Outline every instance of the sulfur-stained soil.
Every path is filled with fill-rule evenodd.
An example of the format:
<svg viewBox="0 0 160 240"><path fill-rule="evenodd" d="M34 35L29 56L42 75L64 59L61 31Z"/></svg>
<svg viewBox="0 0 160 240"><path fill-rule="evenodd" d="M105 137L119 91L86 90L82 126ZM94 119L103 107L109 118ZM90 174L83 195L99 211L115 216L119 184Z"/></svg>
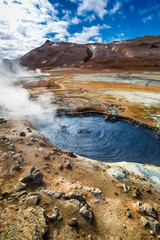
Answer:
<svg viewBox="0 0 160 240"><path fill-rule="evenodd" d="M44 91L53 93L55 98L54 102L57 108L63 108L67 103L68 108L75 112L93 112L109 114L104 104L112 105L117 112L117 116L127 118L133 121L137 121L143 124L146 124L150 126L159 128L160 115L159 117L160 107L159 95L160 91L160 73L148 72L147 75L141 71L130 71L130 73L126 73L118 70L114 72L108 69L104 71L94 71L78 69L68 69L62 71L56 70L47 71L55 76L47 81L40 81L24 84L24 87L30 90L31 96L35 94L40 94ZM156 85L153 81L148 84L141 81L146 78L147 79L157 79ZM114 80L115 75L122 80L119 82ZM104 81L102 77L107 78L111 80ZM128 81L122 81L128 77ZM58 75L58 79L54 77ZM91 81L93 77L95 81ZM59 98L61 98L61 102L59 102Z"/></svg>

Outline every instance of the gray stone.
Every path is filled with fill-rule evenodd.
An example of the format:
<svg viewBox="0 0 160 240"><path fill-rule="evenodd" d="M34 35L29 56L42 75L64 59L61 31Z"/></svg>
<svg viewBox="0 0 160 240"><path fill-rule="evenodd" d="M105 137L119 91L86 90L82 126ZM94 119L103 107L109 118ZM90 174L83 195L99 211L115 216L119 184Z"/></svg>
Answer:
<svg viewBox="0 0 160 240"><path fill-rule="evenodd" d="M71 162L67 162L65 166L66 166L67 169L72 169L72 167L70 163Z"/></svg>
<svg viewBox="0 0 160 240"><path fill-rule="evenodd" d="M146 227L147 226L149 222L148 221L145 217L141 216L141 223L143 227Z"/></svg>
<svg viewBox="0 0 160 240"><path fill-rule="evenodd" d="M26 184L24 183L20 183L22 182L19 183L16 185L14 187L15 192L19 192L23 190L26 190Z"/></svg>
<svg viewBox="0 0 160 240"><path fill-rule="evenodd" d="M86 206L83 206L80 210L81 215L85 218L91 222L92 220L93 214L91 209L89 208L87 207L89 206L84 205Z"/></svg>
<svg viewBox="0 0 160 240"><path fill-rule="evenodd" d="M38 184L40 184L41 183L43 179L43 176L42 171L41 173L39 169L35 169L35 167L31 166L29 166L29 168L28 166L23 174L23 177L21 178L21 182L26 183L32 182Z"/></svg>
<svg viewBox="0 0 160 240"><path fill-rule="evenodd" d="M69 223L70 226L77 226L78 222L76 218L72 218Z"/></svg>
<svg viewBox="0 0 160 240"><path fill-rule="evenodd" d="M134 199L135 198L139 198L141 195L141 193L139 189L136 189L133 194Z"/></svg>
<svg viewBox="0 0 160 240"><path fill-rule="evenodd" d="M29 128L27 128L27 131L31 133L33 131Z"/></svg>
<svg viewBox="0 0 160 240"><path fill-rule="evenodd" d="M32 208L34 209L30 211L36 216L36 218L38 221L41 227L41 232L42 236L47 232L48 228L48 226L46 222L45 214L45 210L42 208L38 206L34 207L36 208ZM40 239L44 239L42 238L44 237L40 238Z"/></svg>
<svg viewBox="0 0 160 240"><path fill-rule="evenodd" d="M123 186L124 192L128 193L130 189L129 186L128 186L125 184L123 184Z"/></svg>
<svg viewBox="0 0 160 240"><path fill-rule="evenodd" d="M15 173L15 172L20 170L21 168L20 164L16 162L11 168L10 171L11 174Z"/></svg>
<svg viewBox="0 0 160 240"><path fill-rule="evenodd" d="M60 212L59 214L58 212L57 221L60 221L61 222L63 218L63 216Z"/></svg>
<svg viewBox="0 0 160 240"><path fill-rule="evenodd" d="M16 195L18 199L19 198L23 196L23 197L27 195L27 191L23 190L25 191L18 192Z"/></svg>
<svg viewBox="0 0 160 240"><path fill-rule="evenodd" d="M28 197L27 202L28 204L33 206L37 204L40 199L40 196L38 195L31 195L33 196L29 196L29 199Z"/></svg>
<svg viewBox="0 0 160 240"><path fill-rule="evenodd" d="M73 152L69 151L68 154L68 156L75 158L77 157Z"/></svg>
<svg viewBox="0 0 160 240"><path fill-rule="evenodd" d="M62 221L63 217L63 216L59 211L58 207L55 207L53 211L55 212L51 215L49 215L47 216L49 220L56 221Z"/></svg>
<svg viewBox="0 0 160 240"><path fill-rule="evenodd" d="M150 231L150 234L153 235L154 235L154 233L151 229Z"/></svg>
<svg viewBox="0 0 160 240"><path fill-rule="evenodd" d="M83 205L82 204L79 200L75 199L68 200L70 201L68 202L72 203L75 208L79 208Z"/></svg>
<svg viewBox="0 0 160 240"><path fill-rule="evenodd" d="M61 164L60 163L59 168L62 172L63 168L63 165Z"/></svg>
<svg viewBox="0 0 160 240"><path fill-rule="evenodd" d="M8 150L13 151L15 150L15 147L13 143L9 145Z"/></svg>
<svg viewBox="0 0 160 240"><path fill-rule="evenodd" d="M27 136L26 135L26 133L22 131L21 133L20 131L20 136L23 137Z"/></svg>
<svg viewBox="0 0 160 240"><path fill-rule="evenodd" d="M142 202L138 201L137 204L138 207L142 206L144 204Z"/></svg>
<svg viewBox="0 0 160 240"><path fill-rule="evenodd" d="M8 121L3 118L0 118L0 125L2 123L6 123Z"/></svg>
<svg viewBox="0 0 160 240"><path fill-rule="evenodd" d="M87 239L90 240L94 240L90 234Z"/></svg>
<svg viewBox="0 0 160 240"><path fill-rule="evenodd" d="M79 200L80 202L85 203L86 201L85 196L81 194L78 190L74 190L74 191L70 193L70 198Z"/></svg>
<svg viewBox="0 0 160 240"><path fill-rule="evenodd" d="M50 160L50 155L45 155L42 157L46 160Z"/></svg>
<svg viewBox="0 0 160 240"><path fill-rule="evenodd" d="M49 220L56 221L57 217L57 213L53 213L55 214L49 215L47 216Z"/></svg>
<svg viewBox="0 0 160 240"><path fill-rule="evenodd" d="M130 218L133 216L131 214L128 210L127 212L127 217Z"/></svg>
<svg viewBox="0 0 160 240"><path fill-rule="evenodd" d="M149 217L150 223L150 225L152 229L154 232L158 232L160 228L160 223L158 221L151 217Z"/></svg>
<svg viewBox="0 0 160 240"><path fill-rule="evenodd" d="M60 199L61 197L65 196L65 193L63 191L49 190L45 190L43 189L40 191L52 197Z"/></svg>
<svg viewBox="0 0 160 240"><path fill-rule="evenodd" d="M19 163L23 163L23 158L21 154L14 154L13 157L13 159L18 160Z"/></svg>
<svg viewBox="0 0 160 240"><path fill-rule="evenodd" d="M143 204L142 204L141 208L142 212L148 216L155 218L156 218L156 212L154 208L151 204L145 203Z"/></svg>
<svg viewBox="0 0 160 240"><path fill-rule="evenodd" d="M92 188L94 189L91 189L91 194L96 197L101 198L99 199L105 200L105 198L103 194L100 189L96 188Z"/></svg>
<svg viewBox="0 0 160 240"><path fill-rule="evenodd" d="M53 195L53 197L59 199L63 196L65 195L63 191L55 191Z"/></svg>

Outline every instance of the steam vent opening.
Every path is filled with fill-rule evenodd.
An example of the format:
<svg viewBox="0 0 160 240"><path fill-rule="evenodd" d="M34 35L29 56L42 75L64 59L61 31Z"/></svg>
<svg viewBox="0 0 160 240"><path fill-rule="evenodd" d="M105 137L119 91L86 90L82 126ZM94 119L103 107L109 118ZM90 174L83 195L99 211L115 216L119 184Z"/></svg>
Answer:
<svg viewBox="0 0 160 240"><path fill-rule="evenodd" d="M94 115L90 116L76 115L78 116L68 116L58 116L54 119L53 124L43 126L38 130L47 137L57 147L63 149L69 150L77 154L85 157L102 161L107 162L116 162L121 161L134 162L146 164L151 164L160 165L160 142L156 136L156 134L150 130L121 121L118 121L114 123L109 121L105 121L103 117Z"/></svg>

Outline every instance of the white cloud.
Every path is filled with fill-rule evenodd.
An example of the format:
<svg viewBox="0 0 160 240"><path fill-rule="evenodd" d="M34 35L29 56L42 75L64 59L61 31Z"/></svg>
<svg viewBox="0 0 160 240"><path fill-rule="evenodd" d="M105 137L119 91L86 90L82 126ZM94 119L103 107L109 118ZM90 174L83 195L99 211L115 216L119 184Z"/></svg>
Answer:
<svg viewBox="0 0 160 240"><path fill-rule="evenodd" d="M152 20L152 16L147 16L149 17L142 18L142 22L145 23L151 20Z"/></svg>
<svg viewBox="0 0 160 240"><path fill-rule="evenodd" d="M2 59L6 57L13 58L20 56L24 54L33 48L37 47L46 41L45 37L47 33L56 33L55 38L59 40L64 40L69 34L67 30L69 23L66 21L59 20L57 16L58 12L54 7L48 0L26 0L28 1L19 0L18 2L13 0L8 0L0 2L0 50L1 54L0 57Z"/></svg>
<svg viewBox="0 0 160 240"><path fill-rule="evenodd" d="M102 43L102 38L100 37L94 37L94 40L99 43Z"/></svg>
<svg viewBox="0 0 160 240"><path fill-rule="evenodd" d="M90 38L94 37L94 38L99 36L100 35L99 31L100 27L98 26L93 26L91 27L83 27L83 29L81 33L75 33L73 36L69 37L68 41L74 43L82 43L84 44L88 42L92 42L94 41L90 41Z"/></svg>
<svg viewBox="0 0 160 240"><path fill-rule="evenodd" d="M102 29L110 29L112 27L109 25L103 24L101 28Z"/></svg>
<svg viewBox="0 0 160 240"><path fill-rule="evenodd" d="M71 19L71 23L77 25L75 24L79 24L81 21L79 18L75 17Z"/></svg>
<svg viewBox="0 0 160 240"><path fill-rule="evenodd" d="M78 9L78 15L80 15L89 11L92 11L96 13L99 17L99 18L103 19L104 15L107 14L107 10L106 9L108 1L108 0L82 0L82 1L79 6Z"/></svg>
<svg viewBox="0 0 160 240"><path fill-rule="evenodd" d="M114 5L113 9L111 9L109 13L111 14L115 14L119 9L121 5L121 4L122 3L118 2Z"/></svg>
<svg viewBox="0 0 160 240"><path fill-rule="evenodd" d="M116 35L119 37L120 38L124 36L124 33L120 33Z"/></svg>
<svg viewBox="0 0 160 240"><path fill-rule="evenodd" d="M97 18L95 16L94 14L90 15L87 15L89 16L85 17L84 21L86 22L90 22L90 23Z"/></svg>

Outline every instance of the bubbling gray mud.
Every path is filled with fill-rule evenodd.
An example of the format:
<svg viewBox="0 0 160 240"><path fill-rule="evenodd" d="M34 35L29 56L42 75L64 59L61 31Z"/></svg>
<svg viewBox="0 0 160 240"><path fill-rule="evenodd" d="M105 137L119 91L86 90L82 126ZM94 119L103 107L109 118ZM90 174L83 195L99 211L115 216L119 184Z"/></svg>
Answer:
<svg viewBox="0 0 160 240"><path fill-rule="evenodd" d="M100 116L81 116L77 116L71 117L66 116L56 117L52 125L47 125L40 128L38 130L47 137L48 137L51 142L56 145L56 147L69 150L75 153L88 158L95 159L106 162L114 162L123 161L160 165L160 143L153 134L150 133L150 132L125 122L119 121L114 123L107 121L107 122Z"/></svg>

